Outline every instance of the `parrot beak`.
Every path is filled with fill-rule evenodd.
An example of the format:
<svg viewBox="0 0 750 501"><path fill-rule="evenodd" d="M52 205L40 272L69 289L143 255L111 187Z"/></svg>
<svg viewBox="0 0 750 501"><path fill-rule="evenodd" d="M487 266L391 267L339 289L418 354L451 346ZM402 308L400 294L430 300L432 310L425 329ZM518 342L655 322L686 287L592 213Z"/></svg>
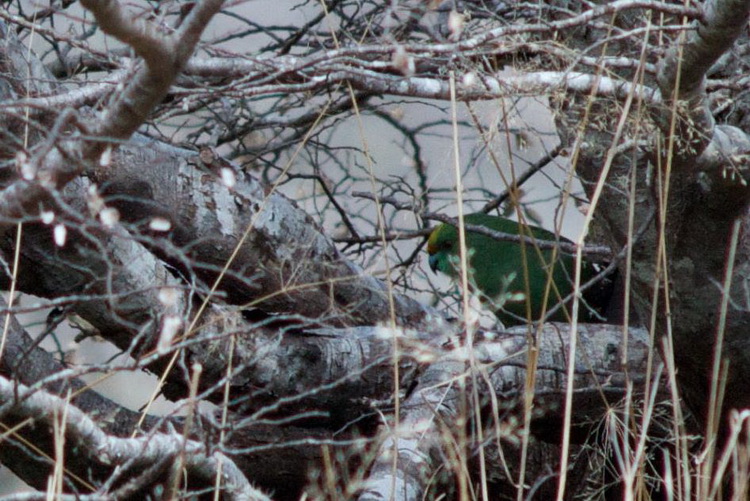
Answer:
<svg viewBox="0 0 750 501"><path fill-rule="evenodd" d="M429 265L431 270L435 273L437 273L438 269L438 255L436 254L431 254L428 259Z"/></svg>

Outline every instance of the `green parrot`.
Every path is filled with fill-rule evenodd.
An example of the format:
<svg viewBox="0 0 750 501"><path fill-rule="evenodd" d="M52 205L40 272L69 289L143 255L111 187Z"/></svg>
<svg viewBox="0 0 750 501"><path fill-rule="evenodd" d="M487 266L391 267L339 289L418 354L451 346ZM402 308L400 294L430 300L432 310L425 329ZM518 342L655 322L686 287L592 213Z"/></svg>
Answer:
<svg viewBox="0 0 750 501"><path fill-rule="evenodd" d="M473 291L479 292L482 299L505 325L515 325L525 323L527 318L527 302L530 309L531 320L539 320L543 311L548 311L573 291L574 256L557 250L554 268L551 263L554 251L550 249L537 250L531 242L526 243L503 241L475 232L467 231L466 240L469 268L469 283ZM435 272L439 271L457 279L460 264L459 259L458 228L442 223L434 229L429 237L427 247L430 268ZM522 224L506 218L480 213L464 216L464 223L471 225L482 226L498 232L515 235L519 234L542 241L571 242L542 228ZM612 280L604 280L584 293L583 302L579 307L579 320L583 322L601 322L605 320L603 316L612 293ZM581 285L595 276L602 267L584 262L582 269ZM546 320L569 321L570 304L566 308L560 308ZM553 284L547 297L547 307L543 308L545 289L547 285L549 270L553 270ZM528 290L526 284L523 255L525 251L528 275Z"/></svg>

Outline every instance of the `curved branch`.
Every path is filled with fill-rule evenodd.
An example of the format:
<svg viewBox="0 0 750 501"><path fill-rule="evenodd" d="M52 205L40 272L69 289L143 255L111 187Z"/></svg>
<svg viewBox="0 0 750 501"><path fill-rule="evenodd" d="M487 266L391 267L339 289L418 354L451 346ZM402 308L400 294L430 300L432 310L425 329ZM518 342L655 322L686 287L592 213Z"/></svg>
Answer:
<svg viewBox="0 0 750 501"><path fill-rule="evenodd" d="M675 83L679 81L679 95L683 100L696 92L702 92L703 80L709 68L725 53L730 49L735 41L745 31L750 13L750 0L711 0L705 3L703 18L695 23L697 30L685 44L672 46L663 61L659 81L664 96L672 96ZM678 81L677 77L678 69L681 74Z"/></svg>
<svg viewBox="0 0 750 501"><path fill-rule="evenodd" d="M110 142L129 138L143 123L151 111L166 95L172 83L183 68L198 42L201 34L210 19L221 7L223 0L203 0L194 6L183 27L172 37L157 35L154 26L148 23L128 18L117 0L82 0L82 4L94 14L103 31L131 46L145 60L145 65L137 69L122 91L91 128L100 140L89 143L84 154L86 159L98 158Z"/></svg>
<svg viewBox="0 0 750 501"><path fill-rule="evenodd" d="M74 406L67 400L42 391L29 391L27 387L0 377L0 416L6 419L11 415L18 419L30 419L47 424L50 431L55 428L54 422L65 415L66 440L81 448L92 460L97 457L100 467L114 468L128 464L146 468L151 464L159 463L166 457L181 458L188 472L208 481L212 481L220 474L226 493L232 500L269 500L266 496L252 487L247 479L230 458L217 451L211 452L201 443L189 440L176 433L157 433L138 438L119 438L107 434L84 412Z"/></svg>
<svg viewBox="0 0 750 501"><path fill-rule="evenodd" d="M707 100L705 76L709 69L721 55L728 51L745 29L750 15L750 0L713 0L706 3L704 19L695 23L697 29L686 43L675 42L659 65L658 82L665 101L672 102L677 99L675 110L680 120L676 123L676 130L672 130L671 105L661 110L657 120L665 134L677 138L685 138L677 141L675 152L679 158L691 160L701 156L714 140L721 141L721 147L731 146L723 151L727 155L719 160L710 156L701 159L704 169L716 167L738 153L745 155L750 151L750 141L745 137L739 137L733 133L718 130ZM719 179L715 168L713 178Z"/></svg>

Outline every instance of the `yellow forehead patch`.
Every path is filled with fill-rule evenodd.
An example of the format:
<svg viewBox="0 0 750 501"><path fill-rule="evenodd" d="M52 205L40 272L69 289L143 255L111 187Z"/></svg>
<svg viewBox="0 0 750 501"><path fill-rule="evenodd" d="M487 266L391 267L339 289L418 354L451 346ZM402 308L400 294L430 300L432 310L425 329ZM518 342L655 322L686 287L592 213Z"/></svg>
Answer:
<svg viewBox="0 0 750 501"><path fill-rule="evenodd" d="M439 230L440 230L441 226L437 226L431 233L428 239L427 244L427 250L428 254L434 254L438 251L438 247L437 243Z"/></svg>

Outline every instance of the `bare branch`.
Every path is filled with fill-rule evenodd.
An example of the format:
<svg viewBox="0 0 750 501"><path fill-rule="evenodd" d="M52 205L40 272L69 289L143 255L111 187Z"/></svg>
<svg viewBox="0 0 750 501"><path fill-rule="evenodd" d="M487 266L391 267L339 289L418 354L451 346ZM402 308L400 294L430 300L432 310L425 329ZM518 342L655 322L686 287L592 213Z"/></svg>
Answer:
<svg viewBox="0 0 750 501"><path fill-rule="evenodd" d="M188 58L193 51L208 21L221 7L223 0L204 0L195 6L186 23L185 28L177 33L177 37L158 36L153 26L145 22L128 19L117 0L96 1L92 0L83 0L83 5L92 11L105 32L109 33L132 46L140 56L144 58L145 66L138 68L132 78L126 83L125 87L92 128L97 136L114 141L129 138L145 120L154 107L163 99L177 75L181 72ZM106 142L95 142L83 156L87 158L96 158L106 149Z"/></svg>
<svg viewBox="0 0 750 501"><path fill-rule="evenodd" d="M151 463L156 463L167 457L178 458L185 451L183 458L185 468L191 473L207 480L213 480L219 474L230 499L243 500L257 499L262 500L270 499L252 487L246 477L237 468L233 461L219 452L208 452L203 444L188 440L175 433L166 434L157 433L141 438L120 438L107 435L88 415L70 404L67 400L41 391L30 392L23 384L19 386L0 376L0 415L6 416L10 414L23 418L29 418L48 423L50 430L56 417L66 415L66 431L69 439L85 449L90 456L99 458L102 464L112 467L127 464L134 464L145 467Z"/></svg>

